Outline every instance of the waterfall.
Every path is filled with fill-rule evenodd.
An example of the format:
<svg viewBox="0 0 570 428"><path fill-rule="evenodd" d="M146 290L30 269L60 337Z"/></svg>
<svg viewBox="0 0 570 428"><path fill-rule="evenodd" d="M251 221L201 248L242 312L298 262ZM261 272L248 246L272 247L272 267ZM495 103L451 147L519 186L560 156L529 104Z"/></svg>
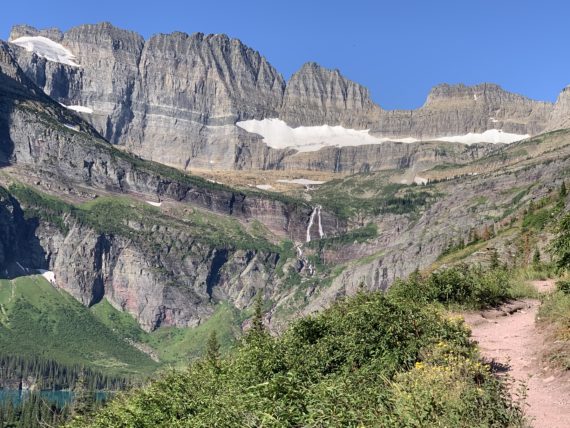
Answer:
<svg viewBox="0 0 570 428"><path fill-rule="evenodd" d="M313 224L314 220L314 218L318 210L318 207L317 207L312 210L310 217L309 222L306 233L306 242L310 242L311 241L311 237L310 230Z"/></svg>
<svg viewBox="0 0 570 428"><path fill-rule="evenodd" d="M321 219L321 208L323 208L319 205L318 207L317 205L318 213L317 211L318 217L318 224L319 238L323 238L324 236Z"/></svg>

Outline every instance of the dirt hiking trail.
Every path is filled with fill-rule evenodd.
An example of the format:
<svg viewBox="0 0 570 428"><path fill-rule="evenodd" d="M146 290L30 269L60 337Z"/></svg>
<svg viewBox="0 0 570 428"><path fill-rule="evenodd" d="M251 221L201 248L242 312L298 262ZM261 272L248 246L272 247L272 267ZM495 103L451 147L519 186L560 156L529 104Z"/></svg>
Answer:
<svg viewBox="0 0 570 428"><path fill-rule="evenodd" d="M494 362L500 372L504 371L518 383L525 382L527 389L526 406L525 410L532 428L570 428L570 374L558 372L548 367L548 362L542 360L541 356L545 348L545 333L535 325L536 317L540 302L532 298L508 303L497 309L464 314L465 321L471 327L473 339L478 342L482 354L485 359ZM533 285L541 292L547 292L553 289L554 280L534 281ZM511 392L516 393L516 384Z"/></svg>

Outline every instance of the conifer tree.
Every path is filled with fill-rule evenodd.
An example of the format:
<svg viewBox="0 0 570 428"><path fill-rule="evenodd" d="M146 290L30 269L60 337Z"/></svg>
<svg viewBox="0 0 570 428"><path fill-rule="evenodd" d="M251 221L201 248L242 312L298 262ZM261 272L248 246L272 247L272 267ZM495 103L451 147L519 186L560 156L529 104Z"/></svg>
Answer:
<svg viewBox="0 0 570 428"><path fill-rule="evenodd" d="M255 299L254 306L254 315L252 321L252 325L251 330L255 333L263 333L265 330L263 323L263 307L262 294L260 290L257 295Z"/></svg>
<svg viewBox="0 0 570 428"><path fill-rule="evenodd" d="M207 341L206 359L210 366L216 370L219 370L220 346L219 342L217 338L217 334L215 330L209 335L208 342Z"/></svg>
<svg viewBox="0 0 570 428"><path fill-rule="evenodd" d="M93 409L95 403L93 391L88 390L87 380L84 372L82 371L77 379L73 390L74 396L71 409L71 413L75 416L84 416L90 413Z"/></svg>

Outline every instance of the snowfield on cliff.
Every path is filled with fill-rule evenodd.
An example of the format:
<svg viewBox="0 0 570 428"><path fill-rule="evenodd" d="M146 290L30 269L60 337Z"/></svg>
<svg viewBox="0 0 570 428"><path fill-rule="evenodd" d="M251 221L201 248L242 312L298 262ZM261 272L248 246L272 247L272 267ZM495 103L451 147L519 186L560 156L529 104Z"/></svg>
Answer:
<svg viewBox="0 0 570 428"><path fill-rule="evenodd" d="M75 67L81 66L75 62L76 58L71 51L60 44L42 36L23 36L11 41L11 43L24 48L29 52L33 52L37 55L49 61L56 62Z"/></svg>
<svg viewBox="0 0 570 428"><path fill-rule="evenodd" d="M275 149L293 148L301 152L310 152L317 151L325 147L338 147L380 144L389 141L395 142L410 143L422 141L413 137L401 138L381 138L370 135L368 130L358 130L345 128L341 126L332 126L328 125L291 127L285 122L279 119L265 119L261 120L250 120L238 122L235 124L248 132L260 135L268 146ZM442 141L462 143L467 145L475 143L513 143L530 137L529 135L511 134L495 128L481 133L469 133L465 135L447 136L425 139L424 141Z"/></svg>

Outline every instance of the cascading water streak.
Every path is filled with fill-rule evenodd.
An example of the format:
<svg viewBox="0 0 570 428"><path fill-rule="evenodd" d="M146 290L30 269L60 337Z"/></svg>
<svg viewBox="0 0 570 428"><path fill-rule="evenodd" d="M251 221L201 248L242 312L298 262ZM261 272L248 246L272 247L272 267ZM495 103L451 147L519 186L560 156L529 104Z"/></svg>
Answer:
<svg viewBox="0 0 570 428"><path fill-rule="evenodd" d="M317 211L318 219L318 224L319 238L323 238L324 237L324 233L322 225L321 216L321 208L323 208L319 205L318 207L317 205L318 213Z"/></svg>
<svg viewBox="0 0 570 428"><path fill-rule="evenodd" d="M317 212L318 208L319 207L315 207L311 213L308 226L307 225L306 238L306 242L310 242L311 240L311 231L310 233L311 227L312 227L314 222L314 218Z"/></svg>

